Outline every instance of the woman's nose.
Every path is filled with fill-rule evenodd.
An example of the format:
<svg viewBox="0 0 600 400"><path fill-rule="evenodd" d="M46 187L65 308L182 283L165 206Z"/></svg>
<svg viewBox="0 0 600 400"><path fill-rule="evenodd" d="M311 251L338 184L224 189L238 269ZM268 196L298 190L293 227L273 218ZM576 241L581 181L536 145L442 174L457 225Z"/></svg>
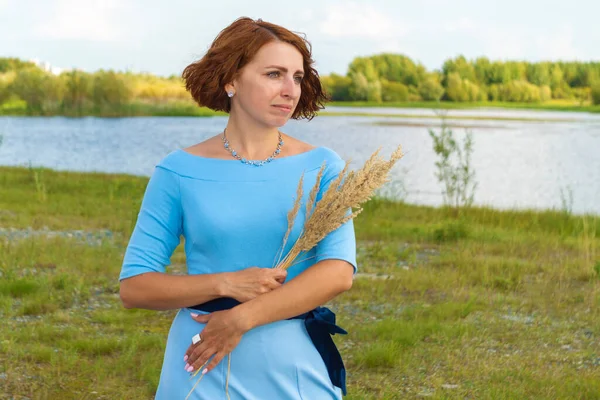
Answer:
<svg viewBox="0 0 600 400"><path fill-rule="evenodd" d="M282 97L295 99L299 96L300 92L300 86L296 84L295 79L293 77L285 79L284 84L283 84L281 93Z"/></svg>

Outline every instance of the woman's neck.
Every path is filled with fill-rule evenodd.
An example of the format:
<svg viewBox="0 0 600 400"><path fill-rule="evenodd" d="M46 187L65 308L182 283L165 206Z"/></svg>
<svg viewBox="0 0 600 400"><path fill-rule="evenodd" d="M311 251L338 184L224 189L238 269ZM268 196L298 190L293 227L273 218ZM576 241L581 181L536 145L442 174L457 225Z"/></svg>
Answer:
<svg viewBox="0 0 600 400"><path fill-rule="evenodd" d="M227 124L226 131L226 137L231 147L241 156L251 160L265 159L271 155L277 148L279 131L276 127L257 126L256 124L240 123L230 118Z"/></svg>

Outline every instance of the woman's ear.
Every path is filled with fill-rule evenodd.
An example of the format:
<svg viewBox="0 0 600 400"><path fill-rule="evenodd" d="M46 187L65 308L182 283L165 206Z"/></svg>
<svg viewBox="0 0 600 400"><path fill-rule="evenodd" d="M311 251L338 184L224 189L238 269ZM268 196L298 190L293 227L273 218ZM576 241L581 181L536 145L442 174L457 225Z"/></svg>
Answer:
<svg viewBox="0 0 600 400"><path fill-rule="evenodd" d="M229 98L233 97L233 94L234 96L236 92L235 88L233 84L226 84L224 88Z"/></svg>

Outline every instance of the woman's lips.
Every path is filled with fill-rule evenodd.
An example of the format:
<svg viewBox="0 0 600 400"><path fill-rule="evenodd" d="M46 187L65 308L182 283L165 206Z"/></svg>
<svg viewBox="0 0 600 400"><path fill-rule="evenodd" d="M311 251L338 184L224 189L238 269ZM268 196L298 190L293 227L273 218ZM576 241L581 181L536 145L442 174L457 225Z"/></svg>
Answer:
<svg viewBox="0 0 600 400"><path fill-rule="evenodd" d="M289 113L292 109L292 107L291 106L281 105L274 105L274 107L281 110Z"/></svg>

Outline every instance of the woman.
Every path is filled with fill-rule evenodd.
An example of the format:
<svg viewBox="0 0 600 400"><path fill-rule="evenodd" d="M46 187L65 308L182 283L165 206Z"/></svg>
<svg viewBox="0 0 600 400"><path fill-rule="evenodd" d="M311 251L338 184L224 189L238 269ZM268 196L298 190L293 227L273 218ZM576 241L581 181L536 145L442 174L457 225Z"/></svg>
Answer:
<svg viewBox="0 0 600 400"><path fill-rule="evenodd" d="M304 39L282 27L259 20L240 18L220 33L202 59L188 66L182 74L187 88L200 105L230 113L224 131L205 141L167 155L157 166L148 184L136 225L126 252L120 277L122 302L126 308L141 308L158 310L179 309L170 329L156 399L184 399L200 375L190 380L190 375L199 370L204 375L190 399L224 399L227 388L231 399L339 399L346 386L343 365L329 334L346 332L335 326L334 315L320 306L351 287L356 267L355 237L352 220L331 233L287 271L272 268L281 257L281 249L287 226L287 213L293 206L299 179L304 175L304 205L322 164L326 166L317 200L343 167L345 162L333 151L324 147L315 147L278 131L289 119L312 118L325 99L317 72L312 66L310 46ZM188 276L165 275L165 267L184 235ZM285 255L300 234L305 216L300 211L283 251Z"/></svg>

